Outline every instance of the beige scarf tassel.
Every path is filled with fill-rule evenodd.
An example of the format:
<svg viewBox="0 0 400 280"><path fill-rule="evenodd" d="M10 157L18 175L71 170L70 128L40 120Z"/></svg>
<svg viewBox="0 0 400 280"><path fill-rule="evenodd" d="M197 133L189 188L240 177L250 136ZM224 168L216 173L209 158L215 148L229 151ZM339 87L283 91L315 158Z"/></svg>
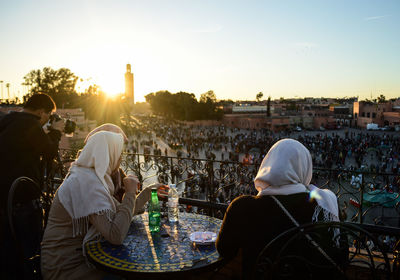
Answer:
<svg viewBox="0 0 400 280"><path fill-rule="evenodd" d="M86 217L81 217L76 219L72 219L73 235L73 237L80 236L84 236L87 232L89 228L89 216L84 216ZM92 214L101 215L105 214L107 218L110 223L113 219L115 214L111 209L105 209Z"/></svg>

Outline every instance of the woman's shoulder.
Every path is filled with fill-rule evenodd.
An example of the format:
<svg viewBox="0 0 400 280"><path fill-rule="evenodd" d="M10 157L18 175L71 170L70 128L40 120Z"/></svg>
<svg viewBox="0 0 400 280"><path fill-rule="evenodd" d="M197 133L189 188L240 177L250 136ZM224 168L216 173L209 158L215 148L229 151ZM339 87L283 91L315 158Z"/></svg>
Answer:
<svg viewBox="0 0 400 280"><path fill-rule="evenodd" d="M85 179L85 181L91 180L95 180L100 181L93 168L86 168L78 167L80 168L72 167L66 179L66 180L73 181L79 181L83 179Z"/></svg>
<svg viewBox="0 0 400 280"><path fill-rule="evenodd" d="M230 204L228 209L254 209L255 205L265 204L267 200L268 200L272 199L268 196L257 196L247 195L243 195L234 199Z"/></svg>
<svg viewBox="0 0 400 280"><path fill-rule="evenodd" d="M234 199L231 203L231 205L236 205L259 204L263 204L273 200L272 196L267 195L261 196L246 195L242 195ZM303 200L309 196L305 193L298 193L300 194L286 195L277 195L278 200Z"/></svg>
<svg viewBox="0 0 400 280"><path fill-rule="evenodd" d="M269 207L272 205L276 205L276 203L271 196L266 195L262 196L243 195L236 198L230 203L229 208L246 208L265 207ZM276 195L275 197L281 202L285 205L299 205L297 204L304 205L309 204L310 206L314 204L310 199L308 193L295 193L297 194L285 195Z"/></svg>
<svg viewBox="0 0 400 280"><path fill-rule="evenodd" d="M305 192L300 192L302 193L298 193L287 195L279 195L275 197L286 207L291 208L296 208L303 207L313 209L317 204L315 200L311 198L309 193Z"/></svg>
<svg viewBox="0 0 400 280"><path fill-rule="evenodd" d="M256 196L248 195L242 195L240 196L235 198L231 203L231 205L233 204L237 205L250 203L255 201L257 198Z"/></svg>
<svg viewBox="0 0 400 280"><path fill-rule="evenodd" d="M74 171L69 173L65 179L64 180L60 187L61 190L72 189L74 189L82 185L89 185L102 184L100 180L94 171L88 168L81 168L77 169L74 169Z"/></svg>

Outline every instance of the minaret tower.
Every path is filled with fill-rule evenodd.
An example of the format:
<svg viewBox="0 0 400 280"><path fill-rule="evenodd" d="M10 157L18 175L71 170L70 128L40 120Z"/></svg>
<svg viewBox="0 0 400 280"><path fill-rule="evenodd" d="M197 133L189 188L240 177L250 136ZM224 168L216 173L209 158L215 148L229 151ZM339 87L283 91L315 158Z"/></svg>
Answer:
<svg viewBox="0 0 400 280"><path fill-rule="evenodd" d="M133 74L131 71L131 65L129 64L126 65L125 82L125 95L126 99L131 99L133 104L134 104L134 79Z"/></svg>

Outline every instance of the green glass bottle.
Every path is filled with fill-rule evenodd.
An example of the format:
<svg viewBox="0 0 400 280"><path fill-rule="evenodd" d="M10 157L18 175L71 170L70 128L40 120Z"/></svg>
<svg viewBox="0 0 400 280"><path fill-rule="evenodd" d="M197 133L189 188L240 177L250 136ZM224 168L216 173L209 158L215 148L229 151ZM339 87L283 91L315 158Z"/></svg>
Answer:
<svg viewBox="0 0 400 280"><path fill-rule="evenodd" d="M160 224L161 218L160 207L158 198L157 193L157 189L155 188L151 190L151 198L149 202L148 212L149 216L149 229L151 233L156 233L160 231Z"/></svg>

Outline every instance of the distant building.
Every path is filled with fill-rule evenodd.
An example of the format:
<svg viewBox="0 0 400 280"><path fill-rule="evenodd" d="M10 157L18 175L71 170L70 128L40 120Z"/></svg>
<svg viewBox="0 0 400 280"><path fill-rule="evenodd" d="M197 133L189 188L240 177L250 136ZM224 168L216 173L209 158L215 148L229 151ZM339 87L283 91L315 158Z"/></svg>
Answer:
<svg viewBox="0 0 400 280"><path fill-rule="evenodd" d="M353 104L338 104L334 105L331 105L329 110L334 112L334 117L335 121L338 125L345 126L349 126L351 127L356 125L356 124L353 120Z"/></svg>
<svg viewBox="0 0 400 280"><path fill-rule="evenodd" d="M292 127L295 126L299 126L308 129L318 129L322 126L324 126L329 122L333 121L332 117L333 113L329 111L329 105L318 102L313 102L300 105L301 109L301 115L293 115L291 123Z"/></svg>
<svg viewBox="0 0 400 280"><path fill-rule="evenodd" d="M134 79L133 74L131 71L131 66L132 65L128 64L126 66L125 81L125 96L127 99L131 99L133 104L134 104Z"/></svg>
<svg viewBox="0 0 400 280"><path fill-rule="evenodd" d="M392 112L385 112L383 113L384 119L384 124L385 126L398 127L400 126L400 112L394 108Z"/></svg>
<svg viewBox="0 0 400 280"><path fill-rule="evenodd" d="M243 129L267 129L272 131L277 132L284 130L290 127L290 118L285 116L279 116L267 117L266 114L252 113L245 114L225 114L221 122L227 127L231 127Z"/></svg>
<svg viewBox="0 0 400 280"><path fill-rule="evenodd" d="M236 105L235 104L232 108L232 113L253 114L251 113L267 113L267 106L263 106L246 104L242 104L238 106Z"/></svg>
<svg viewBox="0 0 400 280"><path fill-rule="evenodd" d="M367 124L372 123L378 124L380 127L384 125L384 112L392 112L392 106L391 102L379 103L370 102L364 101L354 102L353 109L354 120L356 121L358 127L366 128Z"/></svg>

